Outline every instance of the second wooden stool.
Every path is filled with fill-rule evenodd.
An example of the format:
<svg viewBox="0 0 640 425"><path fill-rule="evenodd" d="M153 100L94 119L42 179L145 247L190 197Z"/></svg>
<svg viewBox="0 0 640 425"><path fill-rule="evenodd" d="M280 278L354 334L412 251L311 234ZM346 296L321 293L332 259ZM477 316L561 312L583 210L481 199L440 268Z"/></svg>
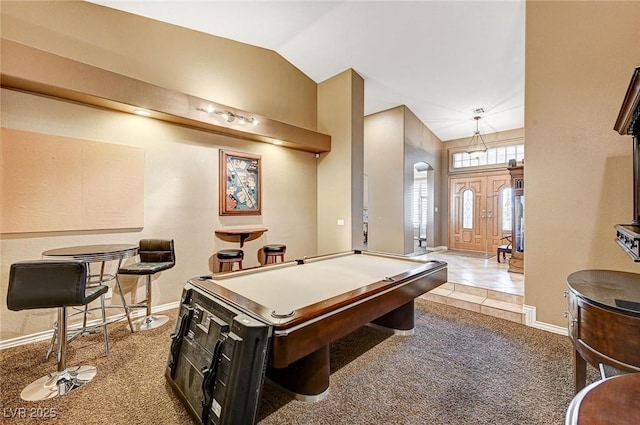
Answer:
<svg viewBox="0 0 640 425"><path fill-rule="evenodd" d="M239 264L239 269L242 270L242 263L244 255L243 250L237 249L227 249L218 251L216 255L218 262L218 271L222 273L225 263L230 265L229 271L233 271L234 264L237 263Z"/></svg>
<svg viewBox="0 0 640 425"><path fill-rule="evenodd" d="M265 258L265 265L271 263L276 263L279 257L281 262L285 262L284 257L286 250L286 245L282 244L271 244L263 246L263 251Z"/></svg>

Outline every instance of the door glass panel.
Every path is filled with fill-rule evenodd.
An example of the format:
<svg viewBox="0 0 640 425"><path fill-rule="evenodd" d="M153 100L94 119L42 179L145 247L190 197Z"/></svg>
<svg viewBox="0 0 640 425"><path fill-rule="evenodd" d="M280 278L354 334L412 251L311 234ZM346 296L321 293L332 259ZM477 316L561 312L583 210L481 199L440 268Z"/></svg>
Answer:
<svg viewBox="0 0 640 425"><path fill-rule="evenodd" d="M474 204L473 202L474 198L474 194L472 190L468 189L463 191L462 196L463 228L466 229L473 229L474 208Z"/></svg>

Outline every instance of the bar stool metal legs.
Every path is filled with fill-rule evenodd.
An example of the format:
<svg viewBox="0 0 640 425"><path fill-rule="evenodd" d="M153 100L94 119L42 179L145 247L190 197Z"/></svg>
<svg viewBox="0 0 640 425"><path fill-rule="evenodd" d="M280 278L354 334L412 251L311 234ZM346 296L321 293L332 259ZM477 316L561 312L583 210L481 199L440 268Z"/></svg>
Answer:
<svg viewBox="0 0 640 425"><path fill-rule="evenodd" d="M120 295L122 306L124 310L126 319L127 319L130 329L133 334L134 331L134 326L130 317L131 309L129 305L126 302L123 290L116 272L115 279L117 288ZM121 263L121 259L117 266L119 270Z"/></svg>
<svg viewBox="0 0 640 425"><path fill-rule="evenodd" d="M140 303L130 306L133 307L146 307L146 316L133 321L133 328L139 331L148 330L157 328L168 322L169 317L164 315L153 315L151 311L151 275L147 275L146 290L146 300Z"/></svg>
<svg viewBox="0 0 640 425"><path fill-rule="evenodd" d="M83 320L82 327L77 329L72 330L73 335L69 337L68 329L66 329L68 318L65 317L65 338L67 338L65 345L69 342L80 336L97 333L94 326L88 327L87 324L88 305L84 305L84 311L70 314L72 315L82 313L83 315ZM106 314L105 297L103 293L100 297L102 320L102 322L98 325L103 328L105 351L105 355L109 356L110 352L107 325L108 323ZM53 348L57 340L57 354L60 358L60 342L61 337L60 328L60 320L58 317L58 321L54 323L52 336L45 356L45 361L49 358L53 351Z"/></svg>

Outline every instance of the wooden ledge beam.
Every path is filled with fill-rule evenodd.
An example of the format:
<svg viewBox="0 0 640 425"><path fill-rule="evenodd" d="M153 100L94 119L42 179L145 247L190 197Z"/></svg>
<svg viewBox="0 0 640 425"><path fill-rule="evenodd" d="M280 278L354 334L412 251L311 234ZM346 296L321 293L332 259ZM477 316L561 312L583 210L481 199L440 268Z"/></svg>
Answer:
<svg viewBox="0 0 640 425"><path fill-rule="evenodd" d="M167 89L116 73L2 38L1 42L0 83L2 87L26 91L128 113L143 109L151 112L151 117L168 122L228 136L267 143L281 142L284 147L315 153L329 152L331 148L331 136L281 122L204 99ZM238 119L228 123L220 114L206 112L211 105L217 110L228 111L237 116L257 119L260 125L240 124Z"/></svg>

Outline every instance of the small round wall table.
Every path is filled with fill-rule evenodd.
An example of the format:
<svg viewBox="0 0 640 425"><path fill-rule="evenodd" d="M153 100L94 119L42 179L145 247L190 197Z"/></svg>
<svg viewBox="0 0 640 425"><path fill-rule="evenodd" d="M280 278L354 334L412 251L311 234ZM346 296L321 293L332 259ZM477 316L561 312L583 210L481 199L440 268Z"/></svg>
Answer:
<svg viewBox="0 0 640 425"><path fill-rule="evenodd" d="M242 248L246 240L252 240L258 237L269 230L265 228L238 228L236 229L221 229L215 230L215 234L222 239L232 237L238 236L239 238L240 248Z"/></svg>

